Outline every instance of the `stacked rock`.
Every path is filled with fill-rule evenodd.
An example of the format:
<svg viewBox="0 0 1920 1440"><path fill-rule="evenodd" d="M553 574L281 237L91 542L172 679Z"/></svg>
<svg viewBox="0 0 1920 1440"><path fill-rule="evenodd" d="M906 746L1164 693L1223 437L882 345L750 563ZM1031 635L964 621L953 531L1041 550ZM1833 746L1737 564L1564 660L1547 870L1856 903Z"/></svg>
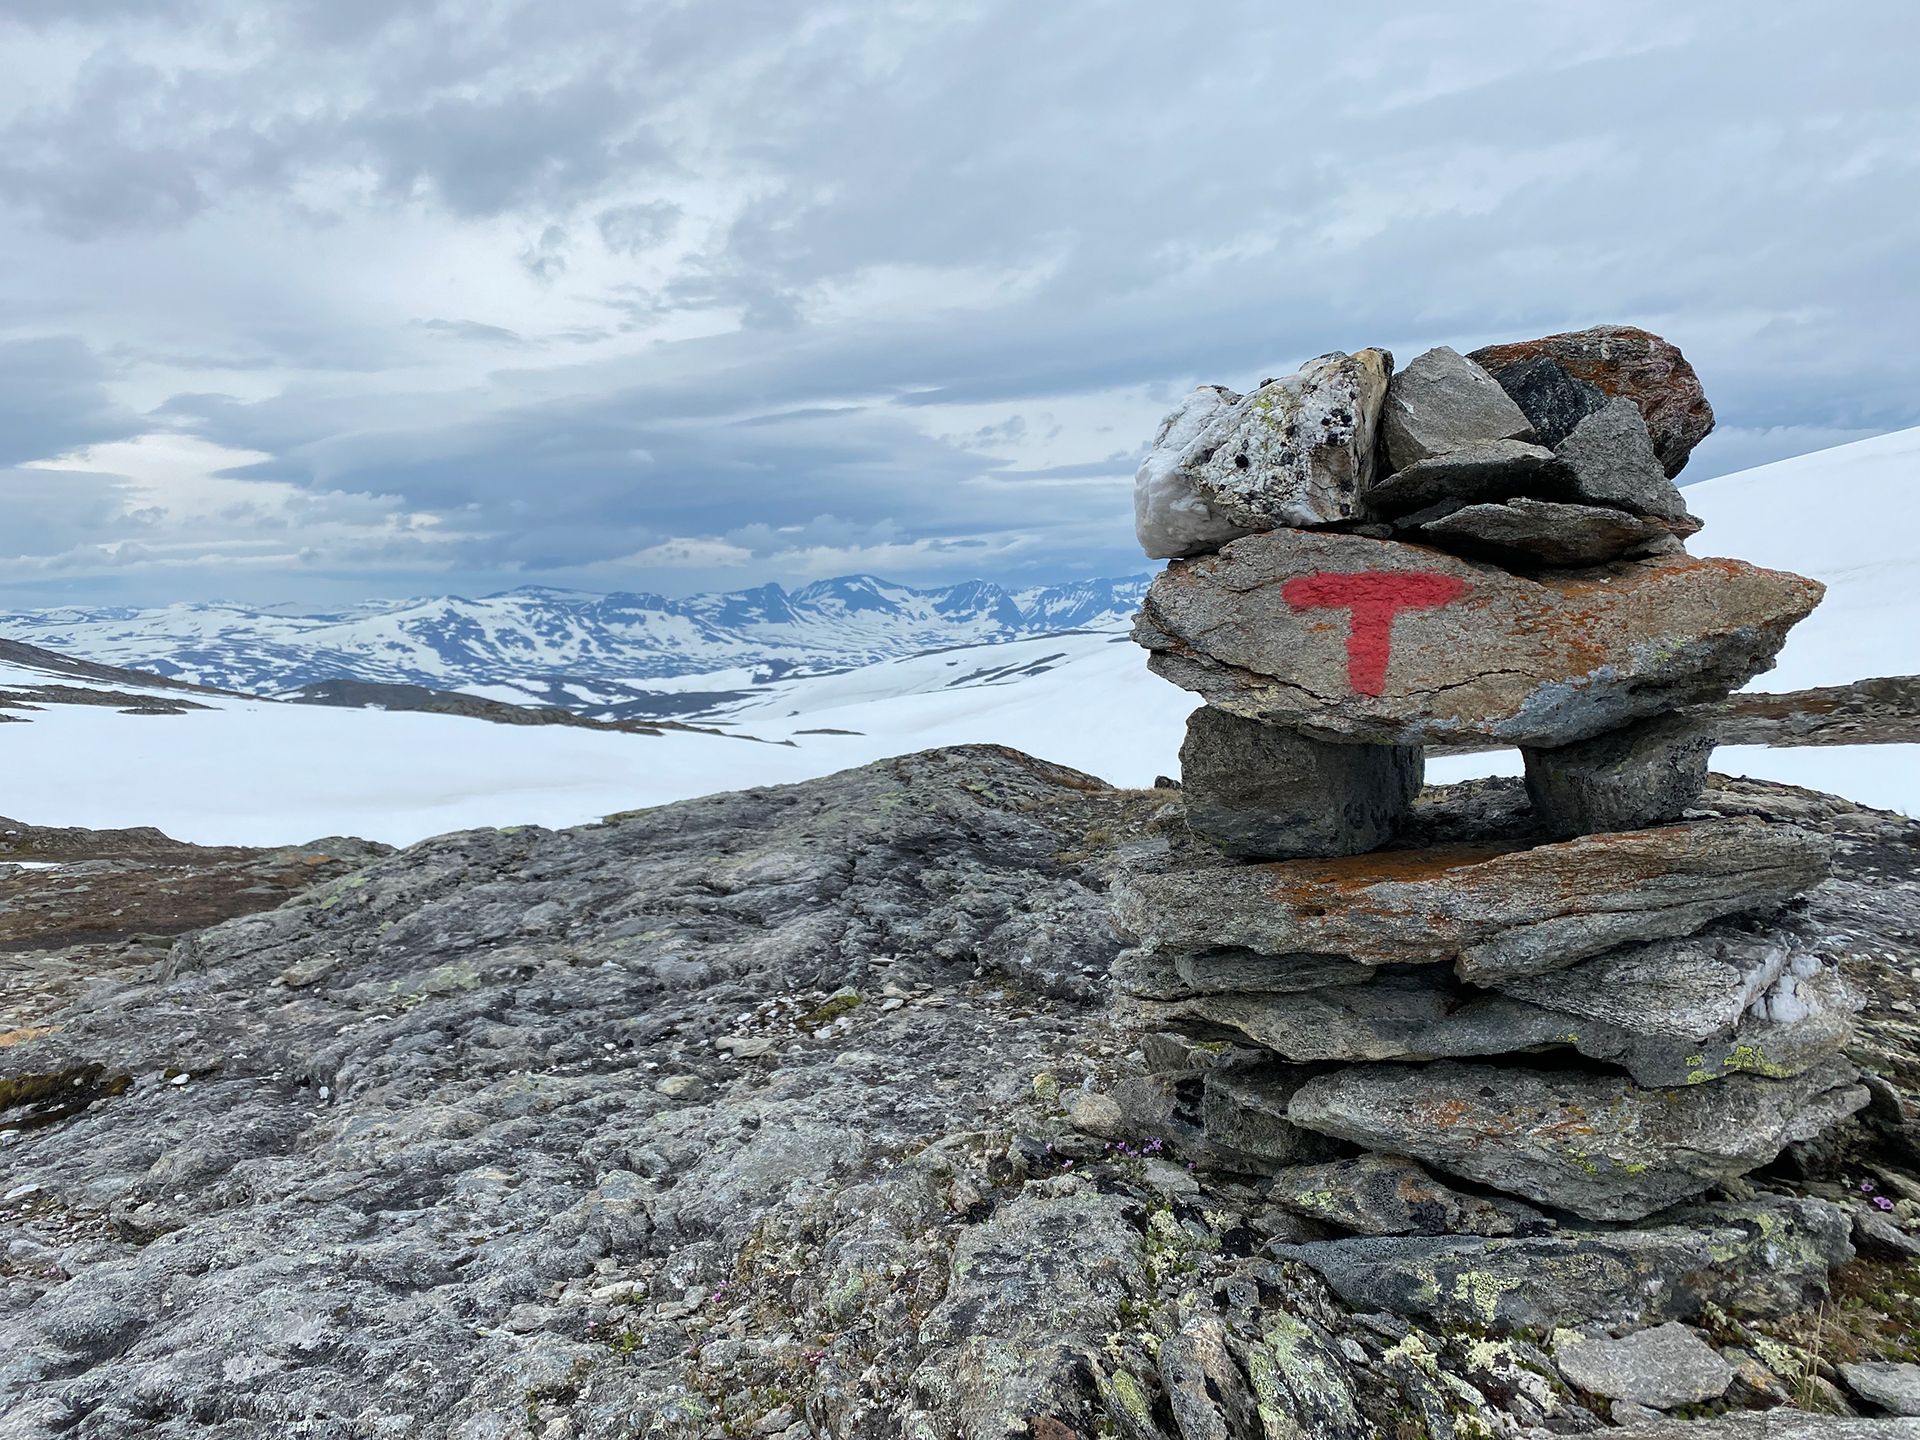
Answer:
<svg viewBox="0 0 1920 1440"><path fill-rule="evenodd" d="M1817 582L1729 559L1695 558L1682 543L1698 529L1672 479L1713 421L1695 374L1676 348L1648 332L1612 326L1473 352L1429 350L1396 374L1384 350L1331 354L1243 396L1203 386L1163 423L1136 483L1138 534L1149 555L1172 560L1150 589L1134 631L1157 674L1204 697L1180 752L1188 827L1205 843L1121 884L1117 915L1132 944L1117 976L1156 1025L1211 1055L1196 1144L1242 1169L1272 1172L1280 1201L1359 1234L1516 1233L1516 1228L1638 1221L1757 1168L1861 1106L1867 1095L1841 1056L1858 1000L1793 924L1769 918L1828 872L1824 837L1753 816L1699 811L1711 742L1684 714L1760 674L1823 593ZM1485 789L1417 806L1427 746L1519 747L1525 757L1525 796ZM1359 1198L1386 1192L1425 1199L1381 1208Z"/></svg>

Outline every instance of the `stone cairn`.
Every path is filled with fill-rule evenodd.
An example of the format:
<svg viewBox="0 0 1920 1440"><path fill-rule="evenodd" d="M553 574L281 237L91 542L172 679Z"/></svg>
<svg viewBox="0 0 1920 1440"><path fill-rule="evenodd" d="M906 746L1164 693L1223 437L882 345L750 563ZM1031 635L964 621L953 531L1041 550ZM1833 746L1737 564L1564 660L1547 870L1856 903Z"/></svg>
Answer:
<svg viewBox="0 0 1920 1440"><path fill-rule="evenodd" d="M1649 332L1611 326L1472 352L1432 349L1395 374L1388 352L1332 353L1244 395L1205 385L1164 421L1136 483L1137 530L1148 555L1172 561L1152 585L1134 631L1156 674L1204 697L1180 751L1187 826L1198 839L1122 881L1116 911L1127 939L1116 981L1149 1018L1148 1059L1202 1083L1178 1096L1167 1079L1155 1120L1213 1163L1263 1177L1279 1206L1332 1227L1296 1250L1356 1304L1451 1305L1486 1323L1541 1320L1538 1282L1497 1281L1440 1240L1385 1242L1380 1236L1558 1237L1534 1259L1587 1255L1592 1265L1552 1270L1552 1286L1636 1292L1636 1314L1683 1313L1676 1274L1697 1309L1735 1217L1700 1198L1818 1134L1867 1100L1842 1053L1858 1001L1781 908L1828 873L1826 840L1790 824L1700 808L1712 740L1686 714L1768 670L1787 633L1822 597L1819 583L1729 559L1695 558L1682 543L1699 528L1672 479L1714 422L1694 371L1675 347ZM1425 747L1521 749L1526 783L1478 782L1420 800ZM1770 1218L1741 1222L1830 1262L1845 1256L1845 1222L1815 1201L1782 1201Z"/></svg>

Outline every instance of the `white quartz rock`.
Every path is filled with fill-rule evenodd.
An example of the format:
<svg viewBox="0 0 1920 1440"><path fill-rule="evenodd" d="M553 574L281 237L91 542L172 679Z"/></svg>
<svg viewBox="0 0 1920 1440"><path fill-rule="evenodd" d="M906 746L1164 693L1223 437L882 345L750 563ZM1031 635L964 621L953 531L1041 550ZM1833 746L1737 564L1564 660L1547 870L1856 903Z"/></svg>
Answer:
<svg viewBox="0 0 1920 1440"><path fill-rule="evenodd" d="M1228 521L1194 491L1191 479L1183 467L1195 443L1221 411L1229 409L1242 398L1221 386L1199 385L1160 425L1149 453L1136 474L1134 494L1137 538L1150 558L1167 559L1211 552L1230 540L1251 532Z"/></svg>

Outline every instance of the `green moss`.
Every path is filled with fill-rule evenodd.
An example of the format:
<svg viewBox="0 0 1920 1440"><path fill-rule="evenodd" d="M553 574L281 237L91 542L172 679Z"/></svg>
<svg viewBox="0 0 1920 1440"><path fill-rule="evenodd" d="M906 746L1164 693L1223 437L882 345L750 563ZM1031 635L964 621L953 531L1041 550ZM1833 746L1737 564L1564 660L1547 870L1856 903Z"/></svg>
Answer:
<svg viewBox="0 0 1920 1440"><path fill-rule="evenodd" d="M818 1028L852 1011L863 1003L863 997L856 993L835 995L801 1017L800 1024L807 1028Z"/></svg>

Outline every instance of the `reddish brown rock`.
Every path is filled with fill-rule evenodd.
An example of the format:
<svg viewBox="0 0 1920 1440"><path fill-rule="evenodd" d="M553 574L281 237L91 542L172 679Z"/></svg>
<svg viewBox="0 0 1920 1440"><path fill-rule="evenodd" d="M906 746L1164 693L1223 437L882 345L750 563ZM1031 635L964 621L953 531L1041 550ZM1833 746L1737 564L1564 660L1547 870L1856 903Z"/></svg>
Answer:
<svg viewBox="0 0 1920 1440"><path fill-rule="evenodd" d="M1172 871L1126 879L1115 890L1116 916L1123 931L1138 943L1170 951L1247 950L1296 966L1302 956L1345 957L1363 965L1452 963L1461 978L1477 984L1561 969L1624 944L1690 934L1722 915L1776 906L1825 878L1831 846L1815 832L1745 817L1698 821L1517 849L1488 846L1454 846L1351 857Z"/></svg>
<svg viewBox="0 0 1920 1440"><path fill-rule="evenodd" d="M1673 554L1586 570L1523 576L1416 545L1343 533L1280 530L1238 539L1215 555L1173 563L1152 585L1134 631L1155 672L1229 712L1331 740L1390 745L1484 742L1530 746L1562 746L1686 704L1718 699L1769 667L1789 629L1813 609L1824 589L1813 581L1731 560Z"/></svg>
<svg viewBox="0 0 1920 1440"><path fill-rule="evenodd" d="M1631 399L1641 411L1666 474L1670 477L1682 470L1692 449L1714 428L1714 416L1696 373L1677 347L1646 330L1628 326L1596 326L1589 329L1485 347L1467 356L1494 375L1533 424L1542 444L1557 445L1583 417L1616 395ZM1560 375L1544 370L1537 362L1550 361Z"/></svg>

